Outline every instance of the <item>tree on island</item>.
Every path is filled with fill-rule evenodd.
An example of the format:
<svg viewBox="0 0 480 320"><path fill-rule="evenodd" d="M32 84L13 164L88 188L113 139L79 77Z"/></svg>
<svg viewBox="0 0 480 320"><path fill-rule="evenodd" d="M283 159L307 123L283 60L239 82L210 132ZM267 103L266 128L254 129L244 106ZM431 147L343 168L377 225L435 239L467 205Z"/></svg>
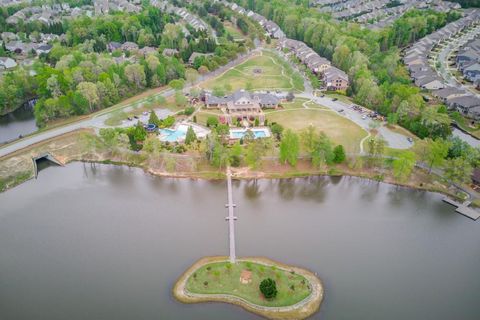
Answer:
<svg viewBox="0 0 480 320"><path fill-rule="evenodd" d="M272 279L268 278L263 280L260 284L259 289L266 299L270 300L275 298L277 294L276 282Z"/></svg>

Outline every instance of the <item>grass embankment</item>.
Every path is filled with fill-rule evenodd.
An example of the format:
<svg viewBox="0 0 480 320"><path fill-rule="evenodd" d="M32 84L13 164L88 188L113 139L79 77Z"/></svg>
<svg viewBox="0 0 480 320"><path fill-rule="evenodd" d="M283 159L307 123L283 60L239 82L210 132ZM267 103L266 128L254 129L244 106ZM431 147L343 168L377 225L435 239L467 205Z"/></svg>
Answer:
<svg viewBox="0 0 480 320"><path fill-rule="evenodd" d="M256 263L242 261L235 264L228 262L221 262L208 264L201 267L188 279L186 288L190 293L205 294L229 294L237 296L257 305L273 307L291 306L303 300L310 294L311 290L309 283L303 276L297 274L293 271L291 272L280 269L274 266L270 267ZM266 278L270 278L275 280L278 292L277 297L271 300L266 300L261 293L259 289L260 282ZM251 272L251 282L247 284L243 284L239 281L243 270Z"/></svg>
<svg viewBox="0 0 480 320"><path fill-rule="evenodd" d="M250 87L254 90L289 90L304 91L303 80L299 74L291 69L287 63L271 53L263 51L261 55L253 56L246 61L227 71L220 76L200 84L200 88L212 89L215 87L222 87L226 85L230 85L233 91Z"/></svg>

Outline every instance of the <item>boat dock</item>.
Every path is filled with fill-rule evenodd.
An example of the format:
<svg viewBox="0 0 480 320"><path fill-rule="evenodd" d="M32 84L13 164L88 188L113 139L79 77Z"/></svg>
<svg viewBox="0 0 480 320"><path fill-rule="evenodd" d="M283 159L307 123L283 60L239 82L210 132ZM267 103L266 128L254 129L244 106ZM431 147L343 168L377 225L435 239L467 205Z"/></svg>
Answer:
<svg viewBox="0 0 480 320"><path fill-rule="evenodd" d="M480 216L480 212L468 206L471 204L469 201L463 202L465 203L460 203L451 199L447 197L443 197L443 201L451 205L456 207L455 211L473 220L477 220Z"/></svg>

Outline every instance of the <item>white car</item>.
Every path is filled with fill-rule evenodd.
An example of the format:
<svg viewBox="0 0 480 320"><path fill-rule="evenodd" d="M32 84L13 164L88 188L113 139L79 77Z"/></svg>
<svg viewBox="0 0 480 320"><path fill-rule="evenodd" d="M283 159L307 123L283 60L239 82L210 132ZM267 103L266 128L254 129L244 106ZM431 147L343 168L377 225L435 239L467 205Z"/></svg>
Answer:
<svg viewBox="0 0 480 320"><path fill-rule="evenodd" d="M362 120L364 120L368 117L365 115L364 115L362 116Z"/></svg>

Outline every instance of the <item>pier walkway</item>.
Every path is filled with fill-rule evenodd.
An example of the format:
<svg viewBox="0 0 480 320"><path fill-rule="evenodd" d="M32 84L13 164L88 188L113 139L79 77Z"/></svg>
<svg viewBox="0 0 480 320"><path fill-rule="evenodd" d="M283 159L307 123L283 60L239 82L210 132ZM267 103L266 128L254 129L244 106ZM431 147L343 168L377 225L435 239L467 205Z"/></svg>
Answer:
<svg viewBox="0 0 480 320"><path fill-rule="evenodd" d="M231 263L236 263L235 240L235 228L234 223L237 218L234 214L234 209L236 205L233 202L233 197L231 173L230 166L227 169L227 185L228 203L225 205L228 209L228 217L225 218L229 223L229 259Z"/></svg>
<svg viewBox="0 0 480 320"><path fill-rule="evenodd" d="M471 219L476 220L480 217L480 212L470 207L469 208L470 203L469 201L463 202L465 203L460 203L451 199L447 197L443 197L443 201L453 206L457 207L455 211Z"/></svg>

